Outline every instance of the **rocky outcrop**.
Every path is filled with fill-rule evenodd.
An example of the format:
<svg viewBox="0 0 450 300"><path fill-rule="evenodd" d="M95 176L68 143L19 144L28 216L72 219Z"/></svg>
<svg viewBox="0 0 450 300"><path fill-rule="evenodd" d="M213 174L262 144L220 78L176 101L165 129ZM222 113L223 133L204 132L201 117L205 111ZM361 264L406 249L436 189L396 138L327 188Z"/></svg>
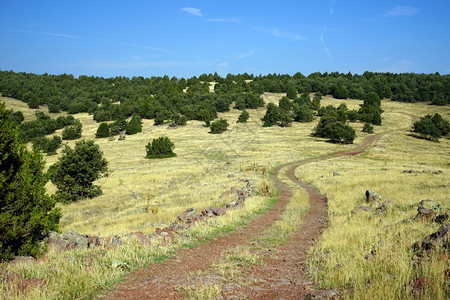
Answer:
<svg viewBox="0 0 450 300"><path fill-rule="evenodd" d="M371 203L369 202L373 202L380 199L380 195L375 192L371 190L366 190L365 194L366 198L366 202Z"/></svg>
<svg viewBox="0 0 450 300"><path fill-rule="evenodd" d="M441 226L438 231L431 234L422 239L422 241L418 241L414 243L413 247L415 251L424 253L428 253L433 250L440 249L450 249L449 245L450 235L449 230L450 232L450 223Z"/></svg>

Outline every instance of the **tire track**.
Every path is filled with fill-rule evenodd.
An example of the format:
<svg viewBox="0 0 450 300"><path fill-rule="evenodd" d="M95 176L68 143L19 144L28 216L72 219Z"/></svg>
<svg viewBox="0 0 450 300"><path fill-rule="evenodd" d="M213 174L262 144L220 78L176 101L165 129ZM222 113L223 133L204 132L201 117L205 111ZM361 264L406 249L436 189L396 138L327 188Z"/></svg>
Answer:
<svg viewBox="0 0 450 300"><path fill-rule="evenodd" d="M289 179L308 193L310 201L310 208L304 222L285 244L279 247L276 254L267 259L265 266L252 268L245 276L260 279L258 285L238 288L231 294L225 295L225 298L272 299L281 298L294 299L306 294L314 286L312 282L305 281L304 277L306 270L305 264L308 250L312 247L327 223L327 209L326 198L318 190L295 177L295 171L298 167L310 163L339 157L356 155L364 152L375 145L381 137L390 132L384 132L367 137L364 141L351 150L335 152L316 158L310 158L278 166L270 176L279 191L279 200L270 210L260 215L245 226L240 226L234 231L212 241L192 249L181 249L177 251L176 256L167 260L160 264L150 264L148 267L131 272L123 283L116 286L112 292L103 298L110 299L178 299L182 297L181 287L192 281L189 275L194 272L206 269L214 262L219 260L223 252L241 245L247 244L249 240L262 235L265 230L272 226L282 213L292 195L292 190L285 184L279 180L278 175L283 168L289 168L287 174Z"/></svg>

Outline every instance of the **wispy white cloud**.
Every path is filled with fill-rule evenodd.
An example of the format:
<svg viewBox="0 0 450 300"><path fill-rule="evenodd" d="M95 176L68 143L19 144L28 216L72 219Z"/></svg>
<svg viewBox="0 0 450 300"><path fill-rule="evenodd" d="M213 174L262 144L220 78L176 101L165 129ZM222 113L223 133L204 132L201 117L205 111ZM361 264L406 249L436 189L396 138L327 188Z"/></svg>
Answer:
<svg viewBox="0 0 450 300"><path fill-rule="evenodd" d="M36 31L17 29L9 29L9 31L24 33L43 35L66 38L76 39L88 41L93 41L112 44L125 46L137 48L141 48L159 52L168 53L173 53L175 52L169 50L156 47L148 46L135 43L121 42L101 39L91 38L85 38L78 36L60 33L46 32L40 31Z"/></svg>
<svg viewBox="0 0 450 300"><path fill-rule="evenodd" d="M389 9L385 14L386 17L395 17L408 16L412 16L416 15L419 11L419 9L415 7L407 6L396 6L396 7Z"/></svg>
<svg viewBox="0 0 450 300"><path fill-rule="evenodd" d="M76 39L80 39L82 37L67 34L59 33L48 32L36 31L27 30L15 29L10 29L10 31L25 33L35 34L52 36L68 38Z"/></svg>
<svg viewBox="0 0 450 300"><path fill-rule="evenodd" d="M108 40L100 39L87 39L89 40L107 43L119 45L132 47L137 48L141 48L155 51L159 52L168 53L174 53L173 51L156 47L148 46L134 43L120 42Z"/></svg>
<svg viewBox="0 0 450 300"><path fill-rule="evenodd" d="M235 58L236 57L238 59L243 59L247 57L251 56L255 54L255 51L253 50L249 50L249 51L236 54Z"/></svg>
<svg viewBox="0 0 450 300"><path fill-rule="evenodd" d="M322 31L321 35L319 36L319 40L321 44L322 44L325 51L327 55L331 62L333 62L333 59L331 54L325 42L324 37L325 34L328 26L328 23L326 23L323 28Z"/></svg>
<svg viewBox="0 0 450 300"><path fill-rule="evenodd" d="M323 45L324 43L324 37L328 24L329 23L326 23L323 28L322 31L321 36L320 34L319 40Z"/></svg>
<svg viewBox="0 0 450 300"><path fill-rule="evenodd" d="M201 17L202 15L201 10L197 8L187 7L183 8L181 8L182 11L192 15Z"/></svg>
<svg viewBox="0 0 450 300"><path fill-rule="evenodd" d="M383 57L378 60L380 61L387 61L391 60L391 57Z"/></svg>
<svg viewBox="0 0 450 300"><path fill-rule="evenodd" d="M210 18L212 19L208 19L204 20L207 22L220 23L234 23L239 22L239 20L234 18Z"/></svg>
<svg viewBox="0 0 450 300"><path fill-rule="evenodd" d="M261 27L255 27L254 30L265 33L270 34L273 36L285 39L294 40L301 40L305 39L303 36L296 33L284 31L282 31L275 27L271 28Z"/></svg>
<svg viewBox="0 0 450 300"><path fill-rule="evenodd" d="M330 3L330 7L329 14L332 15L334 14L334 6L335 0L331 0Z"/></svg>
<svg viewBox="0 0 450 300"><path fill-rule="evenodd" d="M325 50L331 62L333 62L333 59L329 50L328 47L324 46L324 50Z"/></svg>

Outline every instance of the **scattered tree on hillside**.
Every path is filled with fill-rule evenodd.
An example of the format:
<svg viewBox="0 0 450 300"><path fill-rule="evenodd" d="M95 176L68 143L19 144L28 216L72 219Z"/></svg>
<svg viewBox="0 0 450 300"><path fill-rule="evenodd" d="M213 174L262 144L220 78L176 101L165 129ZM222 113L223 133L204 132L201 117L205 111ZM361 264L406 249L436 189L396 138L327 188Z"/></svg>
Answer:
<svg viewBox="0 0 450 300"><path fill-rule="evenodd" d="M312 122L314 118L314 114L312 109L311 109L309 105L304 104L302 105L296 105L294 108L294 121L299 122Z"/></svg>
<svg viewBox="0 0 450 300"><path fill-rule="evenodd" d="M86 198L92 198L102 193L100 186L95 185L92 183L107 173L107 162L103 155L103 153L98 146L91 140L82 140L75 143L75 147L71 148L67 146L62 150L62 155L56 163L50 167L49 171L52 181L56 186L58 190L56 194L56 199L61 202L71 202Z"/></svg>
<svg viewBox="0 0 450 300"><path fill-rule="evenodd" d="M61 215L60 210L55 208L55 202L46 193L45 186L47 179L43 172L44 163L38 150L28 151L25 146L19 143L17 138L16 129L4 104L0 102L0 238L0 261L10 260L14 255L29 256L35 256L40 252L39 244L48 232L57 230Z"/></svg>
<svg viewBox="0 0 450 300"><path fill-rule="evenodd" d="M249 113L244 109L241 113L238 118L237 123L246 123L248 121L249 117Z"/></svg>
<svg viewBox="0 0 450 300"><path fill-rule="evenodd" d="M48 155L51 155L56 154L57 149L61 146L62 141L60 137L55 135L50 139L43 136L41 137L37 137L32 140L33 146L36 147Z"/></svg>
<svg viewBox="0 0 450 300"><path fill-rule="evenodd" d="M65 140L74 140L80 138L82 133L82 125L80 121L79 120L75 120L74 124L70 126L64 128L64 129L62 132L62 139Z"/></svg>
<svg viewBox="0 0 450 300"><path fill-rule="evenodd" d="M361 121L370 123L374 125L381 125L382 122L381 115L383 111L381 108L381 100L377 94L372 92L367 94L364 100L364 102L360 109L358 113L359 114L359 118Z"/></svg>
<svg viewBox="0 0 450 300"><path fill-rule="evenodd" d="M141 118L136 115L135 114L127 124L126 127L126 134L130 135L135 134L139 132L142 132L142 122Z"/></svg>
<svg viewBox="0 0 450 300"><path fill-rule="evenodd" d="M288 89L286 95L287 98L292 99L296 98L297 96L297 92L298 92L295 86L291 85Z"/></svg>
<svg viewBox="0 0 450 300"><path fill-rule="evenodd" d="M96 138L102 138L109 137L110 135L110 128L108 124L104 122L99 125L99 126L96 133Z"/></svg>
<svg viewBox="0 0 450 300"><path fill-rule="evenodd" d="M263 127L270 127L276 125L277 125L279 119L280 113L279 114L279 109L275 104L271 103L270 102L267 106L267 109L265 114L263 118L262 119L263 123Z"/></svg>
<svg viewBox="0 0 450 300"><path fill-rule="evenodd" d="M226 119L221 119L211 123L210 133L214 134L218 134L222 133L227 130L227 129L229 125Z"/></svg>
<svg viewBox="0 0 450 300"><path fill-rule="evenodd" d="M176 156L176 155L173 151L175 147L174 143L170 141L171 140L167 137L160 137L158 138L153 140L147 144L146 149L146 158L154 159L155 158L159 159L162 158L167 158Z"/></svg>
<svg viewBox="0 0 450 300"><path fill-rule="evenodd" d="M435 115L428 115L424 117L421 117L419 121L415 122L413 127L413 131L420 134L423 137L430 140L437 141L444 135L447 135L450 131L450 122L442 118L442 116L436 113Z"/></svg>
<svg viewBox="0 0 450 300"><path fill-rule="evenodd" d="M29 108L32 109L38 109L39 107L39 100L36 95L32 95L28 103Z"/></svg>
<svg viewBox="0 0 450 300"><path fill-rule="evenodd" d="M374 133L374 129L372 125L369 123L365 123L363 127L362 132L368 133L370 134Z"/></svg>
<svg viewBox="0 0 450 300"><path fill-rule="evenodd" d="M345 143L349 144L353 143L356 134L354 129L342 121L342 116L338 113L338 109L331 106L326 108L324 115L320 119L318 124L314 130L313 135L318 137L329 138L331 142Z"/></svg>

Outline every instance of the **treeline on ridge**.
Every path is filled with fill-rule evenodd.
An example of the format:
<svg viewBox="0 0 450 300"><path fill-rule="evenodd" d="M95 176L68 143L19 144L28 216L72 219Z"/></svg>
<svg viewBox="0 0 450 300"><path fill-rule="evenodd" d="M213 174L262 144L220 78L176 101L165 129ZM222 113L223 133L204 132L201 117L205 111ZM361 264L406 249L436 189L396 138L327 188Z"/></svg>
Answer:
<svg viewBox="0 0 450 300"><path fill-rule="evenodd" d="M11 97L24 101L32 108L36 108L40 105L47 105L50 112L66 111L71 114L83 112L91 113L97 122L116 120L136 115L146 119L155 119L155 124L161 124L166 120L176 119L210 121L217 118L217 113L228 111L231 107L241 110L262 107L264 103L260 96L263 92L287 93L288 97L294 93L318 93L340 99L350 98L364 100L369 93L376 93L381 99L390 98L395 101L412 102L429 102L436 105L447 105L450 98L450 75L405 73L401 74L366 72L362 75L347 73L313 73L307 76L297 73L293 76L274 74L256 76L245 73L236 75L229 74L224 78L216 74L204 74L187 79L166 76L146 78L142 77L114 77L108 78L88 76L58 75L19 73L8 71L0 71L0 90L3 96ZM210 91L210 82L215 82L213 94Z"/></svg>

